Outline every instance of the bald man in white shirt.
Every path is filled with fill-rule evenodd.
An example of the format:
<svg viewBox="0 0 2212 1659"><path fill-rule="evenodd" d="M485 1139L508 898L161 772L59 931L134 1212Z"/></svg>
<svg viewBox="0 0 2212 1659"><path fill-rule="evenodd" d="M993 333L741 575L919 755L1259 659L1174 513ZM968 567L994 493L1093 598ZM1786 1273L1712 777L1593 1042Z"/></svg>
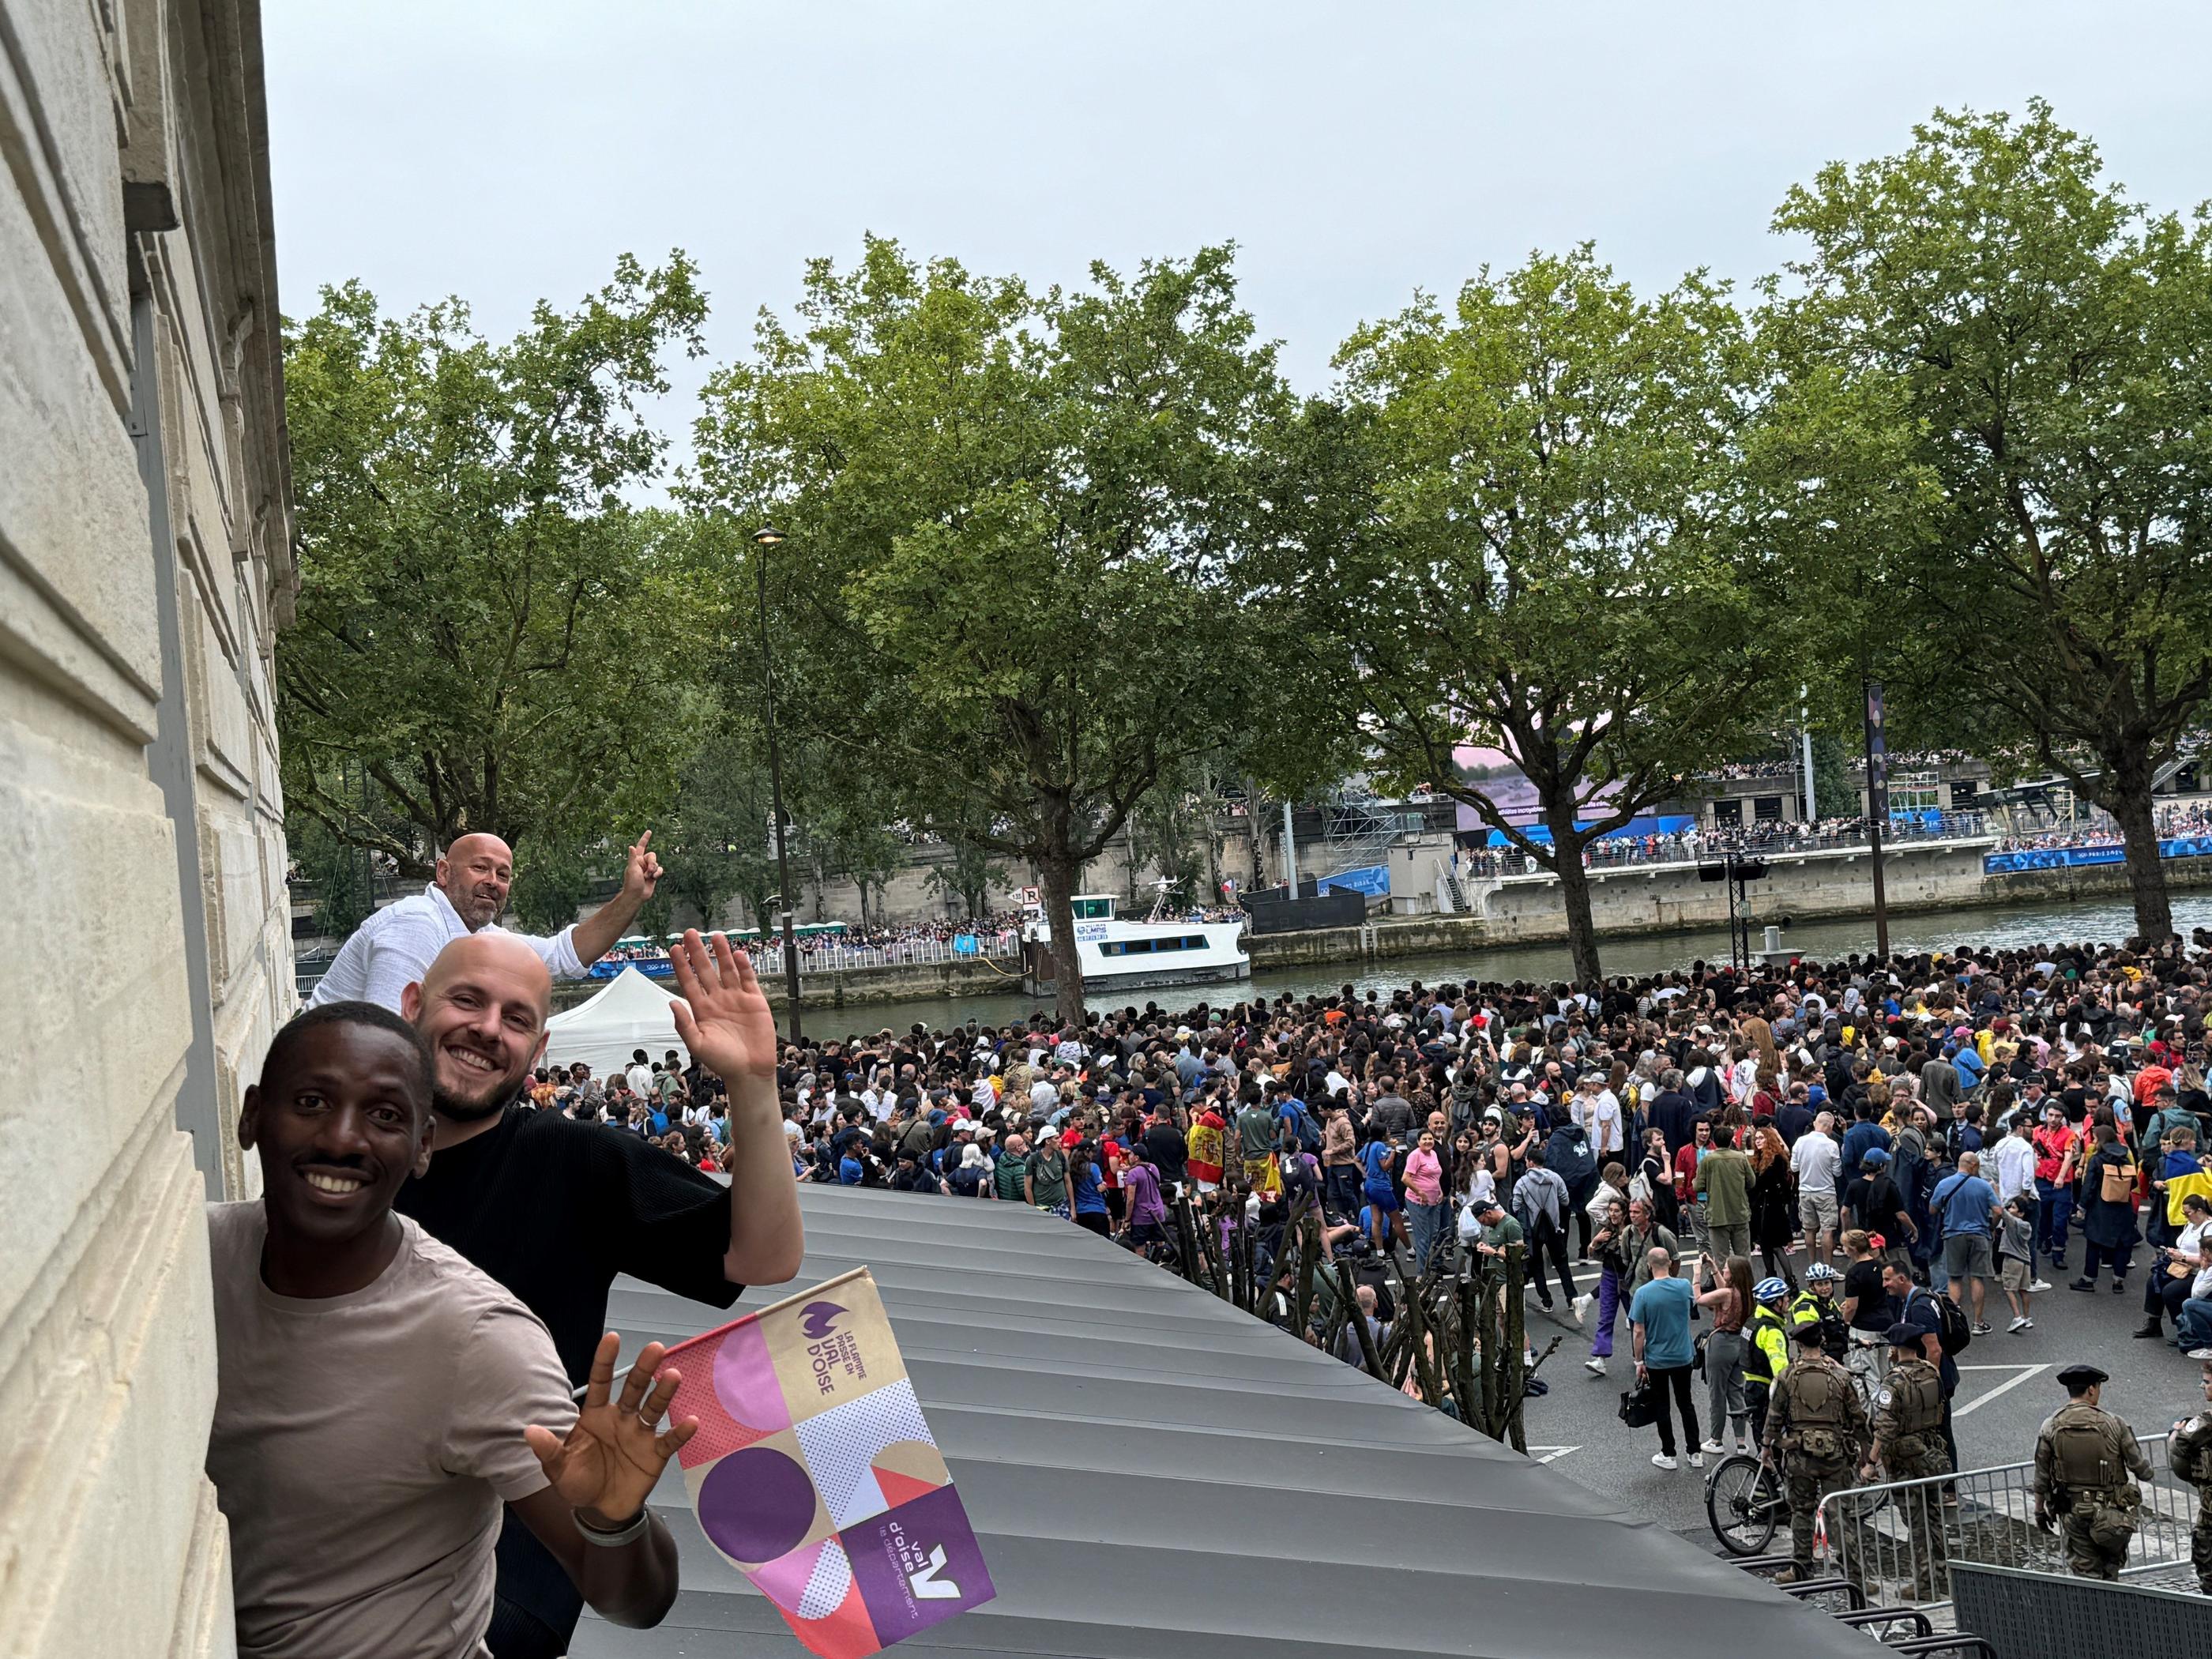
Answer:
<svg viewBox="0 0 2212 1659"><path fill-rule="evenodd" d="M434 882L422 893L398 902L369 916L342 947L309 1000L312 1006L339 1000L365 1000L397 1011L404 986L422 980L432 961L450 940L488 929L494 932L514 880L513 850L497 836L477 833L459 836L436 861ZM656 887L661 869L649 848L651 830L628 849L623 889L590 917L548 938L514 935L538 954L555 978L578 979L623 935Z"/></svg>

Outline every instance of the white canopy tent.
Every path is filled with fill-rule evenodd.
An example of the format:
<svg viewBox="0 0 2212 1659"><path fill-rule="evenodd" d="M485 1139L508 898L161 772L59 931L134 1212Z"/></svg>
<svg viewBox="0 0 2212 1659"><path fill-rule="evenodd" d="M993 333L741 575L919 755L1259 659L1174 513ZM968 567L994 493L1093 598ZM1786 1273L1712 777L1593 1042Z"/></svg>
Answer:
<svg viewBox="0 0 2212 1659"><path fill-rule="evenodd" d="M549 1019L545 1064L566 1066L582 1060L600 1078L629 1065L634 1050L643 1048L652 1060L659 1060L672 1048L687 1064L690 1056L678 1036L672 1007L678 999L633 967L627 967L592 999Z"/></svg>

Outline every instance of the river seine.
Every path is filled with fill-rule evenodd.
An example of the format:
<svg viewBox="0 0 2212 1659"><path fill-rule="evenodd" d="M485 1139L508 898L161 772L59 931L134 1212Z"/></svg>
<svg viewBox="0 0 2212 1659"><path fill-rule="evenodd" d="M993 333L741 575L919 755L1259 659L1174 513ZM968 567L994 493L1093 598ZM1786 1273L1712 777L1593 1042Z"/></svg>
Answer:
<svg viewBox="0 0 2212 1659"><path fill-rule="evenodd" d="M1206 1000L1217 1006L1252 995L1327 994L1350 983L1357 992L1389 993L1416 980L1429 984L1466 979L1508 981L1562 980L1571 969L1564 944L1403 957L1374 964L1331 963L1261 969L1245 984L1158 988L1091 996L1090 1006L1099 1012L1152 1001L1172 1012ZM1893 917L1890 931L1893 952L1909 953L1964 947L2012 948L2056 941L2118 943L2132 933L2132 908L2124 901L1931 912ZM1041 1005L1018 994L890 1002L807 1011L805 1023L813 1036L904 1030L917 1022L935 1030L970 1019L999 1025L1024 1018ZM1727 957L1729 939L1724 930L1601 940L1601 961L1607 974L1648 974ZM1810 922L1787 930L1783 942L1788 948L1823 959L1873 951L1875 936L1870 918ZM2197 927L2212 927L2212 895L2176 893L2172 899L2175 927L2185 936Z"/></svg>

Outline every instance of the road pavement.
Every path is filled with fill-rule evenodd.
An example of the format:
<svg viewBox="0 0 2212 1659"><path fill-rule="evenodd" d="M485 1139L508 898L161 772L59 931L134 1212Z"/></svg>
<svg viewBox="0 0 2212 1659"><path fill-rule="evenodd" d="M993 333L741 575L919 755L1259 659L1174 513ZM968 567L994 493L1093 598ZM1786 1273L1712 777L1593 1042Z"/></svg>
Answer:
<svg viewBox="0 0 2212 1659"><path fill-rule="evenodd" d="M2043 1269L2056 1288L2029 1298L2033 1330L2008 1335L2002 1293L1992 1285L1988 1314L1995 1330L1974 1340L1960 1360L1960 1381L1953 1413L1961 1462L1971 1468L2030 1459L2039 1425L2066 1398L2055 1373L2084 1359L2111 1372L2103 1402L2145 1436L2166 1431L2175 1419L2201 1407L2197 1367L2164 1341L2131 1339L2141 1321L2141 1260L2124 1296L2111 1293L2107 1278L2095 1292L2070 1291L2068 1274ZM1539 1353L1554 1334L1561 1345L1540 1370L1551 1392L1528 1401L1525 1419L1530 1453L1568 1478L1685 1534L1710 1537L1703 1505L1703 1474L1682 1464L1671 1473L1648 1461L1658 1447L1655 1429L1628 1430L1618 1419L1619 1396L1634 1380L1625 1311L1615 1333L1616 1353L1604 1378L1585 1370L1591 1329L1576 1329L1564 1308L1548 1316L1530 1299L1526 1320L1530 1340ZM1703 1378L1695 1378L1696 1403L1705 1433L1706 1395ZM1596 1269L1577 1264L1577 1283L1594 1291ZM2077 1241L2070 1259L2078 1267L2081 1249Z"/></svg>

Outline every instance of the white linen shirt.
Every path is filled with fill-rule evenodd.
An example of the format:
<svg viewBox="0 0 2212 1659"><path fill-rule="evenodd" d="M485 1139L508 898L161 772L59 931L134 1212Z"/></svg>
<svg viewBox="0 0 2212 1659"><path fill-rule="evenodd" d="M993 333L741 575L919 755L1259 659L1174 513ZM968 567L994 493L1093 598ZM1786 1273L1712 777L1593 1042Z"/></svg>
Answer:
<svg viewBox="0 0 2212 1659"><path fill-rule="evenodd" d="M310 1006L340 1000L368 1000L398 1012L401 992L407 984L421 981L430 963L448 942L471 933L442 891L433 884L422 893L396 902L368 918L341 948L310 998ZM573 945L573 925L550 938L512 934L538 955L554 978L573 979L583 976L586 969ZM504 932L492 925L481 932Z"/></svg>

